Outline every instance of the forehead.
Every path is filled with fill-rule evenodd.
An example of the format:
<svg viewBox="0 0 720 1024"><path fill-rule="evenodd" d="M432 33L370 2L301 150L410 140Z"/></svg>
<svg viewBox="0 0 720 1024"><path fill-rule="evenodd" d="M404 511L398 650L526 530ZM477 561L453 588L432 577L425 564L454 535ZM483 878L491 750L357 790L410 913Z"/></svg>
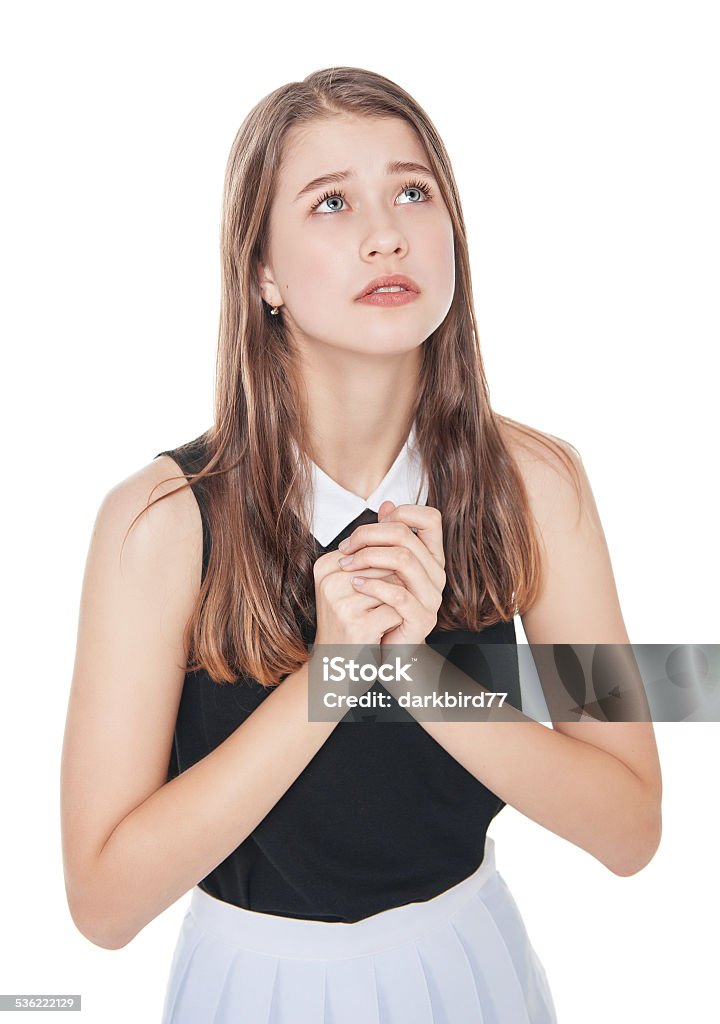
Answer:
<svg viewBox="0 0 720 1024"><path fill-rule="evenodd" d="M280 189L297 190L308 180L323 173L342 170L350 166L354 167L358 174L381 175L387 162L393 159L427 162L424 148L414 128L404 119L396 117L385 118L348 115L338 115L328 119L322 119L290 130L285 139L278 183Z"/></svg>

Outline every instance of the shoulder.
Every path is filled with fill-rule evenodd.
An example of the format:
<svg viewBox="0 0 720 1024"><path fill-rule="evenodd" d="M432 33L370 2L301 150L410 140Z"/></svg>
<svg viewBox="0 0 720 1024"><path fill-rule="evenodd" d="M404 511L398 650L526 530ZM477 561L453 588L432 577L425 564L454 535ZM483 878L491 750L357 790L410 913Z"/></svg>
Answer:
<svg viewBox="0 0 720 1024"><path fill-rule="evenodd" d="M174 586L181 582L198 589L202 560L202 521L196 497L181 468L171 456L162 454L111 487L103 497L97 513L93 534L93 543L118 554L120 568L154 579L159 584L163 579Z"/></svg>
<svg viewBox="0 0 720 1024"><path fill-rule="evenodd" d="M604 544L604 533L591 484L580 451L568 441L502 416L500 420L501 435L518 470L527 496L528 505L545 544L552 538L560 545L572 535L583 537L585 543Z"/></svg>
<svg viewBox="0 0 720 1024"><path fill-rule="evenodd" d="M579 638L592 635L592 642L627 642L606 538L592 489L579 452L568 441L524 426L516 427L513 422L503 424L503 435L520 472L540 543L540 576L542 584L535 603L522 611L523 626L530 642L562 642L561 637L572 636L572 642L587 642Z"/></svg>
<svg viewBox="0 0 720 1024"><path fill-rule="evenodd" d="M551 509L557 511L559 506L580 511L590 497L590 486L580 452L569 441L506 417L497 417L502 439L520 474L532 511L538 518Z"/></svg>
<svg viewBox="0 0 720 1024"><path fill-rule="evenodd" d="M582 461L580 453L569 441L504 416L498 416L498 425L503 442L523 473L523 477L545 476L549 479L556 475L569 479L568 463L578 466Z"/></svg>

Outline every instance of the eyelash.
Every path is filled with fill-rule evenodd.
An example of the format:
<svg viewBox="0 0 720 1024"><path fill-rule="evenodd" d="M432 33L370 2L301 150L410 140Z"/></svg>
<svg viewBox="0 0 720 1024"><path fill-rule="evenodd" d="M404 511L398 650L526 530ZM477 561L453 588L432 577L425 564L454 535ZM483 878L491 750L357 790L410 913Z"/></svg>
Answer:
<svg viewBox="0 0 720 1024"><path fill-rule="evenodd" d="M427 183L417 180L412 180L403 185L400 191L404 191L410 188L415 188L422 192L428 200L433 197L433 193L430 187ZM311 212L314 212L323 202L332 197L338 197L345 200L346 196L344 191L335 189L325 192L311 208Z"/></svg>

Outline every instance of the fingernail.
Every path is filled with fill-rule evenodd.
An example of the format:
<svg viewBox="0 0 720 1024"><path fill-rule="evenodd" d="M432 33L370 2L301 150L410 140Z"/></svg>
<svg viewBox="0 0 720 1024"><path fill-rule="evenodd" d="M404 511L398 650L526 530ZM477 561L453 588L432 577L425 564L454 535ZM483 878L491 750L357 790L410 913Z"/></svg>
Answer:
<svg viewBox="0 0 720 1024"><path fill-rule="evenodd" d="M352 583L358 586L360 586L364 585L365 579L363 578L357 577L352 578Z"/></svg>
<svg viewBox="0 0 720 1024"><path fill-rule="evenodd" d="M347 538L340 542L338 546L339 550L345 550L347 547L349 543L349 538Z"/></svg>
<svg viewBox="0 0 720 1024"><path fill-rule="evenodd" d="M344 566L352 562L354 555L346 556L339 559L338 565Z"/></svg>

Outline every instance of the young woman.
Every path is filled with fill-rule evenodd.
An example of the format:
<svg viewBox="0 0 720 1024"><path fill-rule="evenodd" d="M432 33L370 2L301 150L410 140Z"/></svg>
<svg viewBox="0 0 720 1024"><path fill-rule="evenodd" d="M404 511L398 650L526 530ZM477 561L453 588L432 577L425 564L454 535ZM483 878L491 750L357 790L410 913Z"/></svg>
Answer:
<svg viewBox="0 0 720 1024"><path fill-rule="evenodd" d="M167 986L163 1024L245 1021L261 1024L472 1024L547 1024L556 1019L549 983L512 896L497 869L488 825L506 802L593 855L619 876L637 872L653 857L660 836L660 771L650 723L539 722L464 723L309 717L309 651L322 644L424 644L452 655L455 645L514 644L517 613L530 643L628 643L602 529L582 463L573 447L493 412L478 348L464 221L449 158L428 116L402 88L375 73L343 67L326 69L272 92L249 113L236 136L227 168L222 229L223 280L214 423L197 439L163 452L108 493L98 514L88 556L63 759L63 849L69 908L81 933L104 948L121 948L167 907L191 891ZM516 709L522 706L517 675L510 667L504 687Z"/></svg>

